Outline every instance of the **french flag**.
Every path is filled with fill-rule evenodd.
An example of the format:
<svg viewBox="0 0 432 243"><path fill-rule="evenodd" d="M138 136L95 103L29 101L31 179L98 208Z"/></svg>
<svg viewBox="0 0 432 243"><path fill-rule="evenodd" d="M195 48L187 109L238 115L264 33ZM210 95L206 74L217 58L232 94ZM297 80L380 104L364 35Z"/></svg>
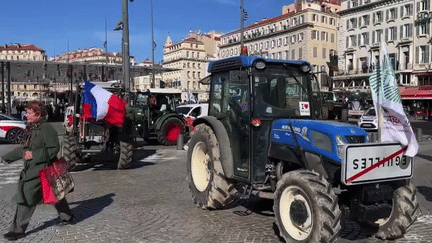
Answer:
<svg viewBox="0 0 432 243"><path fill-rule="evenodd" d="M87 81L85 81L84 95L83 100L83 119L94 118L97 120L103 119L107 122L116 126L123 126L125 118L126 112L126 102L119 97L108 91L99 86Z"/></svg>

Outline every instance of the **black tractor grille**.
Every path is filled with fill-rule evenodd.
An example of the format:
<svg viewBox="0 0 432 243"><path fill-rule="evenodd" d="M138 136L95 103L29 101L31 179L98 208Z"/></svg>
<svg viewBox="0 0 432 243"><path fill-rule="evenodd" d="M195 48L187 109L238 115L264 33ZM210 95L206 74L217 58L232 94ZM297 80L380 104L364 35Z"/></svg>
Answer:
<svg viewBox="0 0 432 243"><path fill-rule="evenodd" d="M345 136L346 140L350 143L364 143L365 141L365 136L361 135L358 135L354 136Z"/></svg>

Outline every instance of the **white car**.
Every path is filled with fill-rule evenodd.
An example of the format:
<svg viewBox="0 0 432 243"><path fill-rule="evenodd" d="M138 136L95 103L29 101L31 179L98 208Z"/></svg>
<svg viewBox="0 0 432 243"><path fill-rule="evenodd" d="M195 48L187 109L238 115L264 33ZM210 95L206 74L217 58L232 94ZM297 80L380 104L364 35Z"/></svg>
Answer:
<svg viewBox="0 0 432 243"><path fill-rule="evenodd" d="M378 127L378 119L375 110L375 108L369 108L360 118L358 122L358 126L362 128L366 131L377 131Z"/></svg>
<svg viewBox="0 0 432 243"><path fill-rule="evenodd" d="M203 103L199 104L191 104L181 105L176 107L176 112L181 115L184 115L185 117L200 118L198 117L208 116L208 103Z"/></svg>
<svg viewBox="0 0 432 243"><path fill-rule="evenodd" d="M17 118L3 114L0 114L0 138L7 139L10 143L17 144L21 142L23 137L24 132L26 128L26 124L25 121L17 119Z"/></svg>

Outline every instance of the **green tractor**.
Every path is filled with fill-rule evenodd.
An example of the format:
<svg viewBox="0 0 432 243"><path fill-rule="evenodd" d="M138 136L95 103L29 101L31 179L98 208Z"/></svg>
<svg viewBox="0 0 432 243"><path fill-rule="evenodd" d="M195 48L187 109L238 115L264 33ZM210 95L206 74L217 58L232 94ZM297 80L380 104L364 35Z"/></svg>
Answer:
<svg viewBox="0 0 432 243"><path fill-rule="evenodd" d="M170 92L169 90L159 89L154 89L143 92L137 92L133 94L133 98L132 100L133 106L128 107L127 117L134 123L134 131L135 137L141 137L146 141L152 138L156 138L159 143L165 145L172 145L176 144L178 136L185 133L184 118L176 112L176 100L179 94L176 92Z"/></svg>
<svg viewBox="0 0 432 243"><path fill-rule="evenodd" d="M65 125L66 132L62 142L62 155L68 164L68 169L73 170L78 163L91 162L92 157L108 154L110 158L114 159L118 169L125 169L131 166L133 153L133 136L132 138L133 123L127 115L123 126L117 127L102 120L86 119L88 120L81 119L82 115L82 99L85 86L81 85L78 88L79 92L75 97L75 102L74 106L68 107L65 116ZM95 84L121 97L124 95L124 90L118 82L92 82Z"/></svg>
<svg viewBox="0 0 432 243"><path fill-rule="evenodd" d="M323 115L322 116L323 120L328 120L326 119L333 120L337 118L337 119L342 122L348 122L348 108L347 103L344 99L344 93L342 92L328 91L323 91L325 92L321 92L322 103L323 107L322 111Z"/></svg>

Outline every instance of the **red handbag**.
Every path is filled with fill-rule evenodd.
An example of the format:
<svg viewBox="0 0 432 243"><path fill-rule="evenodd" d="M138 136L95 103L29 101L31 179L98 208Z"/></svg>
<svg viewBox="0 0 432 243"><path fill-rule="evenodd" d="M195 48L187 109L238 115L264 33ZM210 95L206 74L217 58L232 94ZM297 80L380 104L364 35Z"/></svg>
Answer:
<svg viewBox="0 0 432 243"><path fill-rule="evenodd" d="M72 177L70 173L67 169L68 167L66 161L62 158L55 161L50 165L46 167L39 171L39 176L41 183L42 188L43 204L54 204L58 202L65 197L65 195L73 190L74 186L74 182Z"/></svg>

